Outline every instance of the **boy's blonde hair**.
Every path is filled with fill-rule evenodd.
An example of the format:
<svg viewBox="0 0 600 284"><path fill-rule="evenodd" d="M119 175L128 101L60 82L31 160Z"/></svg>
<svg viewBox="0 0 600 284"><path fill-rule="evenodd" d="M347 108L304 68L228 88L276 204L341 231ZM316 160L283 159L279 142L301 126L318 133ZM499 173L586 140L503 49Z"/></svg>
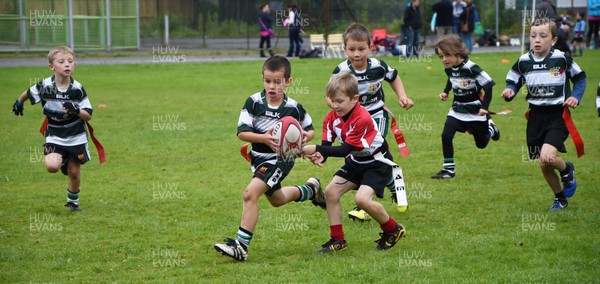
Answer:
<svg viewBox="0 0 600 284"><path fill-rule="evenodd" d="M355 76L348 72L340 72L340 73L333 75L328 83L326 87L326 94L329 99L340 93L352 98L359 94L358 85L358 81Z"/></svg>
<svg viewBox="0 0 600 284"><path fill-rule="evenodd" d="M47 58L48 56L49 63L53 63L55 55L59 53L66 53L71 54L74 58L74 53L72 49L68 47L64 46L59 46L52 48L49 52Z"/></svg>
<svg viewBox="0 0 600 284"><path fill-rule="evenodd" d="M452 55L459 56L463 58L468 58L469 52L466 46L462 41L457 35L442 35L435 45L435 52L437 56L446 55Z"/></svg>
<svg viewBox="0 0 600 284"><path fill-rule="evenodd" d="M536 18L532 24L531 27L538 26L548 25L553 39L557 37L556 26L557 26L555 20L545 17L541 17L543 18Z"/></svg>
<svg viewBox="0 0 600 284"><path fill-rule="evenodd" d="M349 39L360 42L365 41L367 42L369 46L371 45L370 36L370 34L367 28L362 25L357 23L352 23L346 30L343 35L343 42L345 46L346 44Z"/></svg>

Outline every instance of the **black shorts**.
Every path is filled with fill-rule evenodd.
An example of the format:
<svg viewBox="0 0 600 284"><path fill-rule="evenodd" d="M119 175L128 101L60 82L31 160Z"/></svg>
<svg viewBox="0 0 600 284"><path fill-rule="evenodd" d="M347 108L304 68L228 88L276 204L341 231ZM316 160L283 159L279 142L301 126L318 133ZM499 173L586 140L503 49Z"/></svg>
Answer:
<svg viewBox="0 0 600 284"><path fill-rule="evenodd" d="M60 154L63 158L63 160L67 159L73 161L83 164L90 160L90 156L88 147L88 143L72 146L65 146L49 143L44 143L44 154L47 155L54 153Z"/></svg>
<svg viewBox="0 0 600 284"><path fill-rule="evenodd" d="M383 198L386 185L390 183L392 176L392 167L379 161L373 161L369 163L363 164L354 161L349 157L345 157L345 164L334 174L358 185L366 185L372 187L379 198ZM392 157L388 150L383 156L392 161ZM356 191L359 188L355 188Z"/></svg>
<svg viewBox="0 0 600 284"><path fill-rule="evenodd" d="M529 158L533 160L539 158L541 150L542 144L549 144L555 147L559 152L566 153L566 149L564 143L569 135L568 129L567 129L562 116L564 109L561 105L557 106L530 106L527 125L527 142L529 154Z"/></svg>
<svg viewBox="0 0 600 284"><path fill-rule="evenodd" d="M263 159L254 166L254 177L264 181L269 188L266 193L269 197L277 190L281 188L281 183L290 172L294 165L294 161L291 159L284 160L282 159L277 159L274 165L273 163L275 159L271 159L269 160Z"/></svg>
<svg viewBox="0 0 600 284"><path fill-rule="evenodd" d="M459 132L464 133L468 131L471 134L476 137L484 137L489 134L489 126L488 121L466 121L460 120L452 116L448 116L445 123L445 127L447 125Z"/></svg>

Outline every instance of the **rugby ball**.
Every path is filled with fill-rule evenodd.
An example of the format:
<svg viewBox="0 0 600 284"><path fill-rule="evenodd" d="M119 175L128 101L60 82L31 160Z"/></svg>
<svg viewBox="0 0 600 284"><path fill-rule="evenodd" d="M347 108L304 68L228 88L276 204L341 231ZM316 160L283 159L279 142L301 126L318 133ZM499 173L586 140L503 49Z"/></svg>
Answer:
<svg viewBox="0 0 600 284"><path fill-rule="evenodd" d="M302 128L296 119L290 116L286 116L278 120L275 124L273 129L272 134L276 139L277 145L277 149L276 153L282 158L291 159L295 158L302 147L303 136L302 132Z"/></svg>

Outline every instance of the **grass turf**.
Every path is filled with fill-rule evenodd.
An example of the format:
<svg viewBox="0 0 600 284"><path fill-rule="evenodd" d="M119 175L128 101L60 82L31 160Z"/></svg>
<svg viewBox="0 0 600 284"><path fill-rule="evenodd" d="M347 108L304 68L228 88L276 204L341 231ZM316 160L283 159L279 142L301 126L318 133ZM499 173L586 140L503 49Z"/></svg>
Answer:
<svg viewBox="0 0 600 284"><path fill-rule="evenodd" d="M293 203L273 209L263 197L260 202L260 217L247 262L240 263L218 255L211 246L226 237L233 237L240 223L242 190L252 177L247 164L238 153L241 143L235 135L238 115L246 97L261 89L260 62L228 62L224 63L78 66L73 77L83 83L95 109L92 124L107 151L108 162L100 166L92 146L93 160L82 167L81 212L75 214L64 209L66 176L49 174L43 168L42 138L37 130L43 118L39 106L26 105L24 117L15 117L7 111L16 97L33 83L52 74L46 67L0 68L0 92L6 111L0 118L1 169L0 184L0 282L293 282L312 283L367 282L599 282L598 264L600 229L598 190L600 161L598 117L595 108L596 85L600 80L600 51L587 51L584 58L574 58L588 74L588 87L580 107L571 112L586 144L586 155L577 160L571 139L566 141L568 154L560 155L575 163L579 188L564 212L548 213L553 197L536 163L526 160L524 112L527 106L522 92L511 104L500 99L506 73L519 54L476 54L471 58L496 80L492 110L512 109L512 114L493 117L502 134L500 142L491 141L486 150L477 149L471 136L458 133L454 140L457 177L453 180L431 180L429 176L441 169L441 131L450 102L441 102L438 98L446 79L439 59L428 56L419 61L399 62L397 57L381 58L398 70L409 96L415 101L415 108L405 112L395 103L389 84L384 85L388 100L407 139L412 154L404 159L393 149L394 158L402 165L408 188L410 208L407 213L399 214L387 196L381 201L391 215L407 228L407 235L391 251L376 251L374 240L378 238L379 227L374 221L361 223L343 219L349 250L322 256L315 251L330 237L325 212L307 203ZM340 60L293 60L294 81L287 94L302 103L313 118L318 134L327 108L324 103L324 88L331 71ZM322 169L300 159L285 184L303 184L309 176L318 176L325 185L343 160L331 158ZM353 207L352 192L342 199L345 212Z"/></svg>

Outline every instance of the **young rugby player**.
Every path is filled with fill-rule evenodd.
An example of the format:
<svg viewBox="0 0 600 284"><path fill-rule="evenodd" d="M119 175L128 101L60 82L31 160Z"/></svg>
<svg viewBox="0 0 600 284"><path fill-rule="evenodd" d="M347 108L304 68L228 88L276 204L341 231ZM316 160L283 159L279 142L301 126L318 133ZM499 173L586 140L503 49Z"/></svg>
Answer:
<svg viewBox="0 0 600 284"><path fill-rule="evenodd" d="M391 156L386 142L367 109L361 106L359 102L359 95L358 82L354 75L346 72L342 72L331 77L326 89L326 94L331 103L332 109L325 118L323 124L322 145L307 145L303 147L302 153L310 158L313 163L320 165L329 157L345 157L345 164L336 172L334 177L325 190L327 215L330 227L330 240L321 246L319 252L328 252L346 250L347 246L342 225L342 209L340 203L341 196L351 190L357 190L355 197L356 204L362 208L379 223L383 231L377 241L377 249L384 250L391 249L405 232L404 227L396 222L386 211L382 204L374 200L374 196L382 198L386 186L392 173ZM336 138L341 142L341 146L331 146Z"/></svg>
<svg viewBox="0 0 600 284"><path fill-rule="evenodd" d="M509 71L506 77L507 85L501 95L507 101L511 101L525 82L528 92L526 99L529 105L526 135L529 155L530 159L539 159L539 165L546 181L555 195L553 203L549 210L556 211L561 210L568 206L567 198L571 197L576 191L576 183L574 165L558 156L557 152L567 153L564 143L570 133L575 137L576 129L568 129L566 125L567 121L573 126L568 108L576 108L583 97L586 85L586 74L570 57L552 47L557 39L555 22L547 18L539 18L534 21L530 30L530 37L531 50L519 58ZM562 181L562 189L556 172L559 171ZM569 87L569 79L573 84L573 91Z"/></svg>
<svg viewBox="0 0 600 284"><path fill-rule="evenodd" d="M496 140L500 139L500 134L494 123L489 117L488 108L492 98L492 88L495 84L491 77L476 64L468 58L468 50L459 37L455 35L444 35L437 42L435 46L435 52L441 60L448 78L445 88L439 96L442 101L447 101L451 89L453 90L454 98L446 120L442 134L443 159L443 169L430 178L437 179L449 179L455 177L455 169L453 139L456 132L464 132L469 131L473 136L477 147L481 149L485 148L491 139ZM479 97L482 89L484 93L483 98Z"/></svg>
<svg viewBox="0 0 600 284"><path fill-rule="evenodd" d="M253 173L253 177L243 193L243 205L241 223L234 239L227 238L224 243L220 243L213 245L217 252L243 262L247 258L249 245L253 238L253 233L258 221L259 210L258 205L259 198L263 193L272 206L277 207L293 201L298 202L310 200L317 206L325 207L325 195L321 189L319 180L313 177L309 178L305 185L281 187L281 183L289 173L294 165L294 159L282 159L275 152L277 144L272 134L273 127L279 118L292 115L299 122L303 129L304 142L310 141L314 136L314 132L311 118L302 105L286 95L284 91L292 83L290 62L284 57L275 55L266 60L262 69L264 90L254 94L247 99L239 117L237 135L242 140L252 143L251 160L251 169Z"/></svg>
<svg viewBox="0 0 600 284"><path fill-rule="evenodd" d="M375 120L385 140L389 126L389 113L384 109L385 103L385 99L382 82L387 81L396 94L399 105L408 110L414 105L413 101L407 97L401 78L398 76L398 72L383 61L373 58L369 58L370 48L371 44L369 32L367 28L357 23L353 23L346 30L343 35L344 50L348 59L337 65L333 71L334 75L341 72L348 72L355 76L358 80L359 96L358 100L362 106L366 108ZM359 207L358 207L348 213L351 218L362 220L367 220L371 218ZM391 176L388 186L392 192L392 199L395 203L393 184L393 179ZM331 107L331 102L327 98L327 104Z"/></svg>
<svg viewBox="0 0 600 284"><path fill-rule="evenodd" d="M65 207L72 211L79 211L79 196L81 179L80 172L80 166L88 161L90 157L87 141L86 122L92 118L92 106L82 85L71 77L75 69L74 52L68 47L60 46L51 49L48 54L49 68L54 72L53 76L46 78L22 93L14 103L12 110L16 115L23 115L23 103L29 99L32 104L42 103L43 112L47 119L47 128L43 129L45 133L46 141L44 145L45 165L48 172L55 173L59 171L68 176L67 201Z"/></svg>

